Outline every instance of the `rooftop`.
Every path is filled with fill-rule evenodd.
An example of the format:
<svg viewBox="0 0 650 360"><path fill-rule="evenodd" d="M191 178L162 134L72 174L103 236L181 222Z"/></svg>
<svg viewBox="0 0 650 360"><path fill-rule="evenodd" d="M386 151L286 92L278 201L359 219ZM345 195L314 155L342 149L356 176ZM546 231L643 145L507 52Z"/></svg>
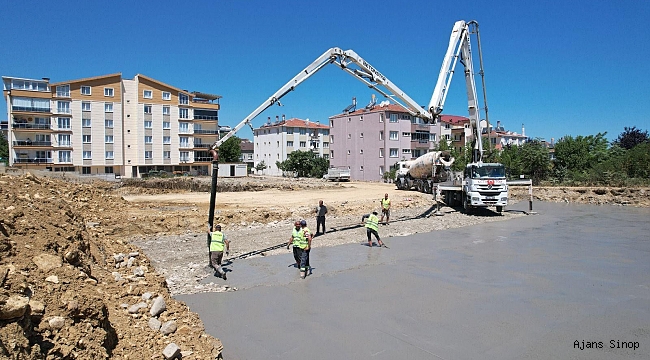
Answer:
<svg viewBox="0 0 650 360"><path fill-rule="evenodd" d="M323 125L317 122L316 122L294 118L290 119L263 125L259 128L271 128L283 126L292 127L302 128L317 129L329 129L329 126Z"/></svg>

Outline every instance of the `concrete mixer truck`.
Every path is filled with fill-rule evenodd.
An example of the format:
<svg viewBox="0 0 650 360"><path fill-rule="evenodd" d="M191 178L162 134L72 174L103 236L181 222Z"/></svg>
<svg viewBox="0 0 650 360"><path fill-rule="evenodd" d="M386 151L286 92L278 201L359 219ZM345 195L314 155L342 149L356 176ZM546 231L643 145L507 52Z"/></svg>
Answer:
<svg viewBox="0 0 650 360"><path fill-rule="evenodd" d="M443 108L455 67L459 59L463 66L467 91L469 117L472 134L471 138L472 144L471 162L467 164L462 175L452 176L450 169L453 159L445 152L435 151L425 154L414 160L399 162L396 183L398 189L408 190L415 189L422 192L442 194L445 202L449 205L461 203L467 211L480 207L496 207L497 212L501 212L508 202L508 186L503 165L498 163L483 163L482 126L479 116L479 110L470 43L470 34L475 34L477 39L484 104L485 120L489 127L488 110L478 24L474 21L467 22L459 21L454 24L449 44L428 109L433 118L434 123L438 121ZM443 137L440 141L447 141Z"/></svg>

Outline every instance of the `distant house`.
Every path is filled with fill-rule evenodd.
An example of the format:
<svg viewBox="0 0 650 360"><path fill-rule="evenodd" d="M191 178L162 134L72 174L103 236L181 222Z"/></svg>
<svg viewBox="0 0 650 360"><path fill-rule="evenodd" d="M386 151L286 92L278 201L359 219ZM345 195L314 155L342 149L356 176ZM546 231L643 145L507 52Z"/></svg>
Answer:
<svg viewBox="0 0 650 360"><path fill-rule="evenodd" d="M254 130L254 166L257 166L262 160L267 167L265 174L270 175L281 176L282 172L275 163L285 161L290 153L297 150L304 151L312 151L318 156L329 159L329 126L324 125L316 122L294 118L286 120L283 114L281 121L276 115L276 121L272 123L269 116L267 123Z"/></svg>
<svg viewBox="0 0 650 360"><path fill-rule="evenodd" d="M241 139L240 148L241 152L240 161L247 164L250 168L254 167L254 143L253 143L248 139Z"/></svg>
<svg viewBox="0 0 650 360"><path fill-rule="evenodd" d="M501 123L501 121L497 121L497 124L494 128L490 126L489 132L489 136L491 144L493 145L495 149L500 150L509 145L512 146L518 146L522 145L526 142L528 138L525 134L525 129L522 123L522 132L521 134L511 131L505 130ZM483 134L484 138L488 136L488 131L486 130Z"/></svg>

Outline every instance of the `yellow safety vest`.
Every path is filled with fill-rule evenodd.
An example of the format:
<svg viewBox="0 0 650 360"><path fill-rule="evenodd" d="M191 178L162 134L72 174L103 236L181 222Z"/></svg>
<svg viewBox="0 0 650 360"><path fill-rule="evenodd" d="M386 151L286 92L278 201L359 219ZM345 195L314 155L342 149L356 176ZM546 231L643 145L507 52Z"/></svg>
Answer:
<svg viewBox="0 0 650 360"><path fill-rule="evenodd" d="M302 249L305 249L308 245L308 241L302 229L298 230L295 229L295 226L292 233L293 245L294 247L298 247Z"/></svg>
<svg viewBox="0 0 650 360"><path fill-rule="evenodd" d="M304 227L303 229L302 227L302 230L305 235L306 238L308 236L305 234L310 234L311 236L311 232L310 229L308 227Z"/></svg>
<svg viewBox="0 0 650 360"><path fill-rule="evenodd" d="M211 234L210 252L211 251L216 251L214 252L223 251L224 249L224 235L222 232L216 231Z"/></svg>
<svg viewBox="0 0 650 360"><path fill-rule="evenodd" d="M384 209L388 209L390 205L390 199L388 199L382 198L381 201L382 206Z"/></svg>
<svg viewBox="0 0 650 360"><path fill-rule="evenodd" d="M373 214L372 214L366 219L365 226L366 227L373 230L378 231L378 225L379 221L378 217Z"/></svg>

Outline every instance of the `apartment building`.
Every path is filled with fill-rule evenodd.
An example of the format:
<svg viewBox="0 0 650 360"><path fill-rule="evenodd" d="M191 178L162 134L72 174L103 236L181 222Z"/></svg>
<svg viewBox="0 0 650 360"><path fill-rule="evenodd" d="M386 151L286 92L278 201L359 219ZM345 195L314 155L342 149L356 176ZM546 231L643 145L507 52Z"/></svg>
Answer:
<svg viewBox="0 0 650 360"><path fill-rule="evenodd" d="M282 171L277 167L276 162L286 161L288 154L296 150L305 151L314 151L318 156L329 159L330 133L329 127L316 122L294 118L286 120L284 114L281 121L276 115L276 119L273 123L269 116L267 123L254 130L254 167L263 161L267 166L265 173L269 175L282 176Z"/></svg>
<svg viewBox="0 0 650 360"><path fill-rule="evenodd" d="M381 181L384 173L398 161L414 159L435 148L440 136L440 124L433 125L424 123L422 119L414 117L399 105L382 103L376 106L344 113L330 117L330 167L348 167L351 171L351 178L355 180Z"/></svg>
<svg viewBox="0 0 650 360"><path fill-rule="evenodd" d="M240 160L241 162L246 163L248 167L253 168L254 166L254 143L247 139L241 139L240 148L241 153Z"/></svg>
<svg viewBox="0 0 650 360"><path fill-rule="evenodd" d="M53 83L48 78L30 79L3 76L3 92L7 102L8 118L9 164L30 169L73 172L81 174L118 174L125 177L140 177L152 170L198 174L208 174L211 158L208 153L209 147L219 137L218 113L220 96L183 90L140 74L131 79L123 79L120 73Z"/></svg>
<svg viewBox="0 0 650 360"><path fill-rule="evenodd" d="M469 118L455 115L441 115L439 124L440 126L440 138L447 140L448 145L459 152L462 152L467 142L471 141L473 135Z"/></svg>

